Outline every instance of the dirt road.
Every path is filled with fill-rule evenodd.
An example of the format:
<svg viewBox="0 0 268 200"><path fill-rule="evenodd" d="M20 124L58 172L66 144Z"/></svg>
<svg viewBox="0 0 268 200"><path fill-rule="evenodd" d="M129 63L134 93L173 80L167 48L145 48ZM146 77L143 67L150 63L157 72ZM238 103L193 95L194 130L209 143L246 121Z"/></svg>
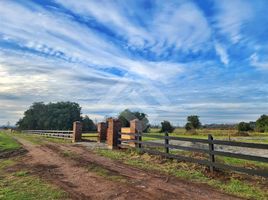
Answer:
<svg viewBox="0 0 268 200"><path fill-rule="evenodd" d="M219 192L206 185L199 184L195 184L170 177L155 174L128 166L113 160L97 155L83 147L68 145L50 143L42 146L35 146L31 143L25 140L18 138L19 142L23 144L24 148L29 151L24 158L21 165L47 181L58 186L64 190L69 194L70 199L133 199L170 199L189 199L194 200L217 199L221 200L230 199L240 199ZM107 176L102 176L99 172L104 170ZM64 156L63 152L69 152Z"/></svg>

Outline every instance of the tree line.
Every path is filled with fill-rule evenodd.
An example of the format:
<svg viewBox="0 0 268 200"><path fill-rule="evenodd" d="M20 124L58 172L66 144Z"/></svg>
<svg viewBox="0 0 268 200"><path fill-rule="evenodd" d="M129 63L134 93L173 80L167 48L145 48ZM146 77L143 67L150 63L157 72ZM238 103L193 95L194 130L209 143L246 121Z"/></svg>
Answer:
<svg viewBox="0 0 268 200"><path fill-rule="evenodd" d="M23 118L18 121L16 125L19 129L24 130L71 130L73 125L73 121L81 121L83 124L83 131L96 131L96 125L87 115L82 118L81 112L81 108L79 104L74 102L64 102L50 103L46 104L42 102L36 102L31 105L29 109L24 112ZM134 112L128 109L126 109L119 113L118 118L121 121L122 127L130 127L130 120L136 119L140 120L142 123L143 132L149 132L150 126L149 120L147 114L140 112L136 111ZM236 127L240 132L249 131L268 132L268 115L263 115L255 122L240 122ZM219 125L206 125L202 126L198 115L192 115L187 117L187 121L184 127L188 132L195 132L196 129L203 128L212 128L219 127ZM160 132L172 132L176 129L169 121L165 120L166 121L161 122L161 127ZM233 128L235 125L222 125L223 128Z"/></svg>

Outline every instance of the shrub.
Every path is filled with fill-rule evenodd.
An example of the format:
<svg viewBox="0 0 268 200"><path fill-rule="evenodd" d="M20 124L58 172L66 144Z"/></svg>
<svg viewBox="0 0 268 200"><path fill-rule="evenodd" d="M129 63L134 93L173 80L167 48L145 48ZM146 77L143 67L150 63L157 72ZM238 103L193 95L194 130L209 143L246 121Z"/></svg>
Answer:
<svg viewBox="0 0 268 200"><path fill-rule="evenodd" d="M252 131L253 130L250 125L249 123L244 122L240 122L237 127L237 128L239 132L243 132Z"/></svg>
<svg viewBox="0 0 268 200"><path fill-rule="evenodd" d="M161 128L160 132L167 132L172 133L173 132L175 128L173 127L169 121L165 121L161 122Z"/></svg>
<svg viewBox="0 0 268 200"><path fill-rule="evenodd" d="M194 130L199 128L201 127L201 123L199 119L199 116L193 115L192 116L188 116L187 118L187 122L185 126L186 131Z"/></svg>

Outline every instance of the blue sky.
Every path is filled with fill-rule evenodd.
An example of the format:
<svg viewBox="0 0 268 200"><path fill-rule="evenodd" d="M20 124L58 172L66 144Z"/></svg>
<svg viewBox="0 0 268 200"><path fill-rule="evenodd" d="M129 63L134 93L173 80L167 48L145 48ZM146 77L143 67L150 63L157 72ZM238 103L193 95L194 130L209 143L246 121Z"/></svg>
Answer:
<svg viewBox="0 0 268 200"><path fill-rule="evenodd" d="M68 0L1 0L0 5L0 124L6 124L8 120L13 124L22 116L24 111L35 101L53 102L60 101L75 101L81 105L83 114L87 114L93 119L102 120L106 116L114 116L124 109L138 110L147 113L152 123L158 123L162 120L169 120L176 125L184 125L187 115L198 114L203 123L228 123L255 120L262 114L268 113L268 0L224 0L220 1L204 0L200 1L124 0L113 1L91 0L86 1Z"/></svg>

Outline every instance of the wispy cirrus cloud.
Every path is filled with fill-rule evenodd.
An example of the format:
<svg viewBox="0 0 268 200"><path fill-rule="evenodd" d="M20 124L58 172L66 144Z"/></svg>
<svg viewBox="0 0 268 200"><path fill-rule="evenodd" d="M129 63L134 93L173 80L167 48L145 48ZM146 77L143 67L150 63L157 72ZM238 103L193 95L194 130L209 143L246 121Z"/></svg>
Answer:
<svg viewBox="0 0 268 200"><path fill-rule="evenodd" d="M226 65L228 65L229 61L229 57L225 48L220 44L216 42L215 45L215 49L217 53L220 57L221 62Z"/></svg>
<svg viewBox="0 0 268 200"><path fill-rule="evenodd" d="M84 113L100 120L107 115L114 115L124 108L138 109L148 113L154 123L164 119L177 123L184 123L184 118L189 114L198 114L207 122L231 122L234 115L238 119L244 120L252 119L266 109L267 105L260 102L266 100L268 92L265 88L268 84L265 74L267 70L260 71L255 69L267 69L265 58L267 51L265 47L268 43L263 34L268 21L263 8L266 2L236 1L171 1L163 3L162 1L77 1L73 0L20 1L0 1L0 103L1 107L0 124L4 123L8 120L14 123L22 114L25 109L34 101L56 101L67 100L76 101L82 105ZM258 105L250 106L251 102L258 102ZM244 112L246 107L252 108ZM257 31L252 31L253 26ZM229 67L223 68L222 64Z"/></svg>

